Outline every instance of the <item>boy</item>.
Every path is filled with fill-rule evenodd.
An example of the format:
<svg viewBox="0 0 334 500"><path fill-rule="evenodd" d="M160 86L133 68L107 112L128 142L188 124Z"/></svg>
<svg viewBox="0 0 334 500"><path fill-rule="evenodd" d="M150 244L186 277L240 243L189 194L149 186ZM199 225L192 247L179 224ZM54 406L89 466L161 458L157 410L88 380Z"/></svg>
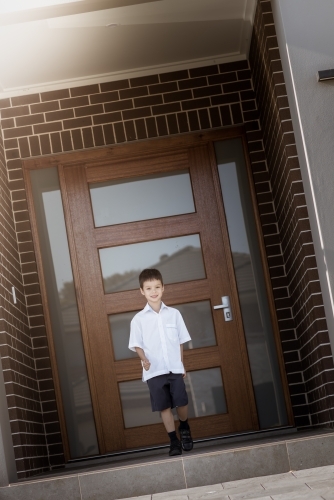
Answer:
<svg viewBox="0 0 334 500"><path fill-rule="evenodd" d="M136 351L141 360L143 368L143 381L147 381L150 392L152 411L160 411L162 420L170 439L170 445L169 456L182 455L182 449L189 452L193 447L193 443L188 422L188 398L185 388L184 380L186 373L183 364L183 344L191 339L180 313L177 309L166 306L162 301L162 297L164 289L161 273L155 269L144 269L139 276L140 291L147 301L146 307L135 315L131 323L129 350ZM179 418L179 431L181 443L176 435L174 418L171 409L175 407Z"/></svg>

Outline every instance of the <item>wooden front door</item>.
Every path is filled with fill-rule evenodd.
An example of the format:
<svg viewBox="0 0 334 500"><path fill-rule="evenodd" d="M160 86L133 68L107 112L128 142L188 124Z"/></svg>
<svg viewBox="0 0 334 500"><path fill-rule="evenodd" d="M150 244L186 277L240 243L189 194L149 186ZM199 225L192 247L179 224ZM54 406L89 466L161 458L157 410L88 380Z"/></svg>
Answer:
<svg viewBox="0 0 334 500"><path fill-rule="evenodd" d="M167 305L179 307L192 334L191 326L200 331L199 317L206 316L206 341L196 335L184 356L190 399L190 420L194 438L258 429L258 423L247 354L241 319L218 178L212 143L177 139L115 148L105 156L98 153L87 162L65 163L59 169L85 350L100 453L166 443L166 433L161 423L152 423L149 405L148 388L141 381L141 362L126 349L129 331L129 319L146 304L138 288L137 273L142 258L148 259L146 267L158 267L162 271L165 281L164 301ZM108 208L101 204L103 189L111 188L109 199L114 202L114 192L119 198L116 213L108 214ZM230 298L233 321L225 321L224 309L213 309L221 304L223 295ZM183 196L183 188L189 204L178 213L178 203ZM163 195L156 197L155 186L164 181ZM204 392L205 398L197 396ZM135 189L131 195L130 186Z"/></svg>

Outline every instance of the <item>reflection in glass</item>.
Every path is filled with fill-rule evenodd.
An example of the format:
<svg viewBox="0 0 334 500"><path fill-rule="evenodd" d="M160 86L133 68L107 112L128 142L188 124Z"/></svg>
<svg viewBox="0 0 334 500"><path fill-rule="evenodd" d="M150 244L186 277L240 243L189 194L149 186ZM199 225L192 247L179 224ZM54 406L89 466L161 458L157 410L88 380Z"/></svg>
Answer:
<svg viewBox="0 0 334 500"><path fill-rule="evenodd" d="M45 280L59 375L70 448L72 458L95 454L99 453L89 387L75 292L60 190L57 168L30 171L38 232L42 257Z"/></svg>
<svg viewBox="0 0 334 500"><path fill-rule="evenodd" d="M215 147L221 186L232 254L247 345L260 424L260 428L265 428L287 424L287 416L275 345L268 301L258 242L254 215L248 181L241 139L234 139L215 143Z"/></svg>
<svg viewBox="0 0 334 500"><path fill-rule="evenodd" d="M216 340L212 317L210 301L201 301L172 306L180 311L182 315L192 340L184 344L184 349L192 349L216 345ZM119 360L138 357L136 353L128 349L130 327L130 323L137 311L134 311L125 313L109 315L109 320L114 352L115 360Z"/></svg>
<svg viewBox="0 0 334 500"><path fill-rule="evenodd" d="M141 271L145 268L157 268L162 274L165 284L203 279L206 277L202 255L200 239L198 234L191 235L128 245L100 249L99 252L105 292L110 293L126 290L136 289L139 287L138 278Z"/></svg>
<svg viewBox="0 0 334 500"><path fill-rule="evenodd" d="M187 372L187 376L185 382L189 400L189 417L191 418L226 413L226 404L220 368L213 368L211 369ZM161 423L160 412L152 412L151 407L148 385L140 380L135 381L125 382L119 383L120 396L122 405L125 428Z"/></svg>
<svg viewBox="0 0 334 500"><path fill-rule="evenodd" d="M90 190L94 220L96 227L118 224L190 213L195 212L190 176L188 170L183 170L169 173L157 174L127 179L119 179L102 183L90 184Z"/></svg>

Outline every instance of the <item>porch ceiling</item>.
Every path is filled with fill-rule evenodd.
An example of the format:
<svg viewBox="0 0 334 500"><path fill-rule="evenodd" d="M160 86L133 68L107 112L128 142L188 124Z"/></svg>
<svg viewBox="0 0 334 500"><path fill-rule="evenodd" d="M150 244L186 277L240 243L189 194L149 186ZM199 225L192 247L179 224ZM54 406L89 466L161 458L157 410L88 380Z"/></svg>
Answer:
<svg viewBox="0 0 334 500"><path fill-rule="evenodd" d="M0 55L0 97L10 96L113 80L181 69L246 58L249 47L256 0L35 0L0 0L0 43L2 47Z"/></svg>

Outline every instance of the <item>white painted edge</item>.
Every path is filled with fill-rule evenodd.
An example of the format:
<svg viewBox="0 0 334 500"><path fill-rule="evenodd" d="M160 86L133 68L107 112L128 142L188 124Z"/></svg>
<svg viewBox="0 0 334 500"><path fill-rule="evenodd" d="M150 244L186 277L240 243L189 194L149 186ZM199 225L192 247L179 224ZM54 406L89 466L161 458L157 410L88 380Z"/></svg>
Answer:
<svg viewBox="0 0 334 500"><path fill-rule="evenodd" d="M133 78L188 69L243 60L247 58L246 53L235 52L224 55L219 55L212 57L181 61L182 62L163 65L159 65L123 71L113 72L105 74L94 75L86 77L49 82L41 84L33 85L26 87L14 87L1 89L0 95L0 99L13 97L69 88L120 80Z"/></svg>

